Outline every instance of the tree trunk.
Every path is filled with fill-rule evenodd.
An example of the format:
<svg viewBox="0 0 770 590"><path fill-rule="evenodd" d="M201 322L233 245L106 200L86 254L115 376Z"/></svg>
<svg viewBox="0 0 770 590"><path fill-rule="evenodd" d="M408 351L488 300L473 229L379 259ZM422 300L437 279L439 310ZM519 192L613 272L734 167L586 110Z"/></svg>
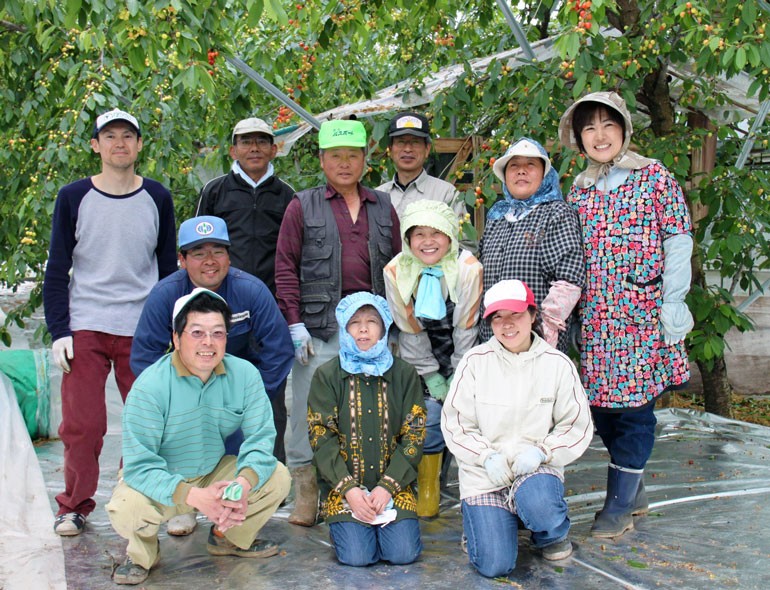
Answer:
<svg viewBox="0 0 770 590"><path fill-rule="evenodd" d="M725 417L732 418L732 388L727 378L727 371L724 357L720 357L715 360L712 370L708 370L701 361L697 363L700 370L703 382L704 399L706 411L712 413Z"/></svg>

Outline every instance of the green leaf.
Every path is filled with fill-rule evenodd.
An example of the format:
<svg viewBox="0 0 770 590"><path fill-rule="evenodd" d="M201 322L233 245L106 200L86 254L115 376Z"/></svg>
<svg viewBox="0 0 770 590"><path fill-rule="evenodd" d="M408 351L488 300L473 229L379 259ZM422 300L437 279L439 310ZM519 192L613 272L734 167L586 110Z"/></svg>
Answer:
<svg viewBox="0 0 770 590"><path fill-rule="evenodd" d="M642 569L646 569L649 567L646 563L635 560L627 560L626 564L633 568Z"/></svg>
<svg viewBox="0 0 770 590"><path fill-rule="evenodd" d="M757 17L757 10L756 3L751 1L747 2L744 2L742 11L741 20L745 23L749 24L753 24Z"/></svg>
<svg viewBox="0 0 770 590"><path fill-rule="evenodd" d="M742 70L746 64L747 60L746 51L744 47L738 47L736 51L735 63L736 69Z"/></svg>
<svg viewBox="0 0 770 590"><path fill-rule="evenodd" d="M585 87L587 80L587 76L585 73L581 73L576 76L572 94L575 99L579 98L583 91Z"/></svg>
<svg viewBox="0 0 770 590"><path fill-rule="evenodd" d="M282 5L281 0L265 0L264 11L269 18L278 22L283 25L288 24L288 16Z"/></svg>
<svg viewBox="0 0 770 590"><path fill-rule="evenodd" d="M263 0L253 0L247 5L246 14L247 12L246 21L249 27L256 27L259 23L263 13L264 9L264 5Z"/></svg>
<svg viewBox="0 0 770 590"><path fill-rule="evenodd" d="M73 29L78 21L82 4L82 0L69 0L60 4L64 11L65 11L63 21L64 26L68 29Z"/></svg>

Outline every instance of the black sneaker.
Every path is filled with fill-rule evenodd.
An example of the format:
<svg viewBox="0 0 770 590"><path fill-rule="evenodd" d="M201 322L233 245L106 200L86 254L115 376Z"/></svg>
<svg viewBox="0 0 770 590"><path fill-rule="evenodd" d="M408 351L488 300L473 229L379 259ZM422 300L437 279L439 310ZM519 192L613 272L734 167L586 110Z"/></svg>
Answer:
<svg viewBox="0 0 770 590"><path fill-rule="evenodd" d="M207 550L211 555L220 556L233 556L253 558L265 558L273 556L278 553L278 545L272 541L255 539L249 548L242 549L228 540L224 536L220 537L214 533L214 526L212 526L208 539L207 546Z"/></svg>
<svg viewBox="0 0 770 590"><path fill-rule="evenodd" d="M54 525L54 532L61 536L75 536L80 534L84 529L86 517L79 513L75 512L71 512L69 513L61 514L56 517Z"/></svg>
<svg viewBox="0 0 770 590"><path fill-rule="evenodd" d="M573 547L569 538L565 538L565 539L542 548L542 554L544 559L551 561L555 561L565 559L572 555L573 551Z"/></svg>

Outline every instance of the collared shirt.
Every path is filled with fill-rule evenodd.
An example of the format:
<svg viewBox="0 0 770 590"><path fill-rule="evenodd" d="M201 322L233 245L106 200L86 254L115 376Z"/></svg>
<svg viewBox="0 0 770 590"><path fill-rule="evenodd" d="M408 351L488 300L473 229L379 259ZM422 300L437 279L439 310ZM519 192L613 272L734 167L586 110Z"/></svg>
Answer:
<svg viewBox="0 0 770 590"><path fill-rule="evenodd" d="M254 181L248 174L243 171L238 160L234 160L232 167L232 171L240 177L253 188L256 188L270 178L274 173L274 167L271 161L265 173L258 181Z"/></svg>
<svg viewBox="0 0 770 590"><path fill-rule="evenodd" d="M357 291L372 291L371 271L368 246L369 232L369 222L365 202L376 202L377 196L372 190L360 184L357 189L361 200L361 207L354 223L344 199L332 186L327 183L325 197L332 209L337 224L341 245L341 292L342 298ZM291 259L300 261L304 236L304 222L301 202L295 198L287 207L278 240L278 250L286 252ZM279 301L280 305L289 325L301 322L300 311L298 303L300 299L299 283L296 283L296 290L287 288ZM392 250L395 255L401 251L400 227L396 210L391 207L391 219L393 223L392 240ZM276 259L276 276L281 272L291 272L296 275L296 269L278 268L283 264L281 260ZM287 305L287 302L297 302L297 305Z"/></svg>
<svg viewBox="0 0 770 590"><path fill-rule="evenodd" d="M259 371L250 363L227 354L205 382L191 373L181 362L177 352L164 356L142 373L133 384L122 414L124 478L126 484L142 494L164 505L178 504L184 501L191 485L186 481L212 472L225 453L224 439L239 428L243 431L245 439L239 450L236 470L258 489L271 477L277 462L271 453L276 435L271 409Z"/></svg>
<svg viewBox="0 0 770 590"><path fill-rule="evenodd" d="M402 216L407 206L413 202L424 199L444 202L452 208L458 216L463 216L466 211L465 203L461 199L457 199L458 191L452 184L438 178L431 176L423 169L419 176L404 187L397 181L398 175L394 175L394 179L381 185L376 189L390 194L392 203L399 216Z"/></svg>

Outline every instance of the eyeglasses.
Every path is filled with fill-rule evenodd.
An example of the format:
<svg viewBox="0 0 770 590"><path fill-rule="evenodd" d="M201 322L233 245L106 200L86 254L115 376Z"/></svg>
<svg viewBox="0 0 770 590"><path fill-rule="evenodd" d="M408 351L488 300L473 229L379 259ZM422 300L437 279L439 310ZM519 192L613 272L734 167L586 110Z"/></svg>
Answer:
<svg viewBox="0 0 770 590"><path fill-rule="evenodd" d="M195 340L201 340L208 336L213 340L224 340L227 336L227 332L224 330L218 330L208 331L196 329L197 330L182 330L187 333Z"/></svg>
<svg viewBox="0 0 770 590"><path fill-rule="evenodd" d="M210 256L215 259L220 259L224 258L228 255L228 251L225 249L218 249L216 250L195 250L188 253L189 257L197 261L204 261Z"/></svg>
<svg viewBox="0 0 770 590"><path fill-rule="evenodd" d="M271 146L272 142L269 138L265 137L238 137L237 140L238 145L242 147L248 147L250 148L255 146L261 148L266 148Z"/></svg>

